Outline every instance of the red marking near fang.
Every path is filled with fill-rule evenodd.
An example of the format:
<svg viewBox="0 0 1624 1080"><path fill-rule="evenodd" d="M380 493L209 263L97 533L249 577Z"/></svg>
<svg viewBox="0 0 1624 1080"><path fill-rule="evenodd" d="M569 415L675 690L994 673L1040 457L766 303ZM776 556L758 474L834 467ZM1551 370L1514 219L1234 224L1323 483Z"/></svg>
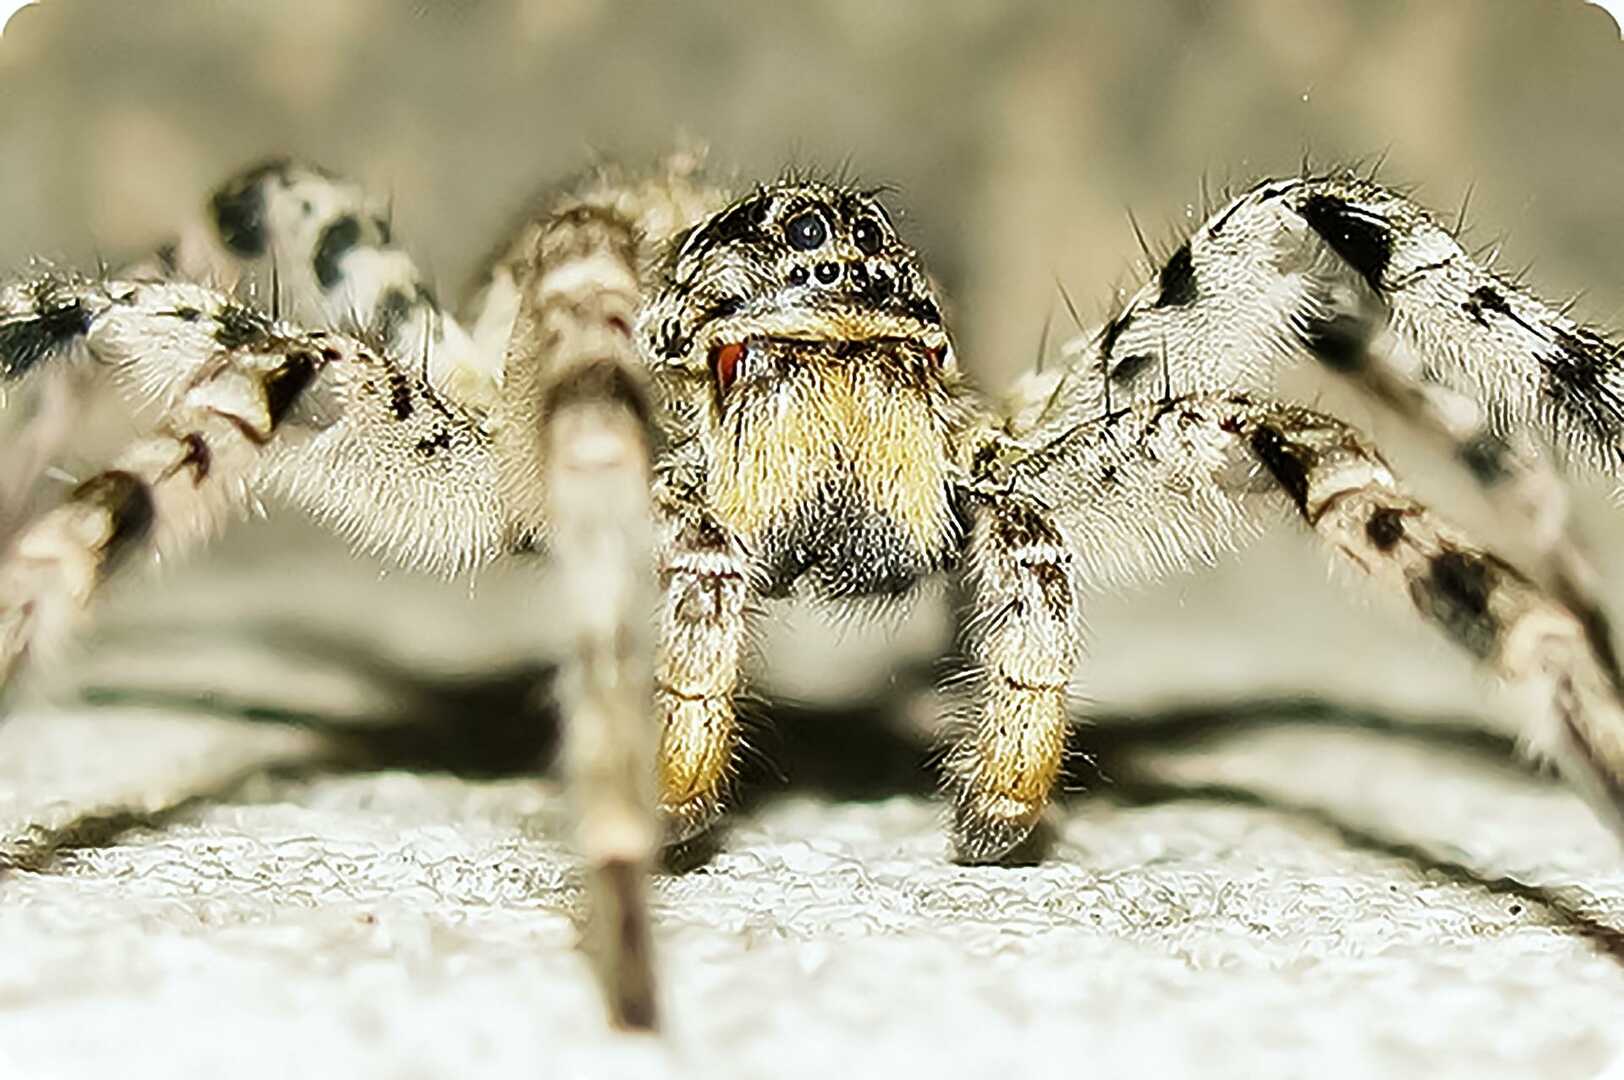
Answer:
<svg viewBox="0 0 1624 1080"><path fill-rule="evenodd" d="M747 347L742 342L717 346L711 350L710 363L720 396L725 396L736 379L738 366L747 353Z"/></svg>

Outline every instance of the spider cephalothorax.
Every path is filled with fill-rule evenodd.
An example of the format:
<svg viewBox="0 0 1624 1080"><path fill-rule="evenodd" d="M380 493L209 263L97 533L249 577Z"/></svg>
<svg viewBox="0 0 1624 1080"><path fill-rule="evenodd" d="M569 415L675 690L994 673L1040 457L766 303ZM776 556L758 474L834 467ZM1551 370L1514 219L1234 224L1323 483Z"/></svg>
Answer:
<svg viewBox="0 0 1624 1080"><path fill-rule="evenodd" d="M642 878L660 846L703 833L725 809L739 733L735 709L749 632L769 598L803 588L815 600L899 596L937 571L961 576L964 607L954 749L945 758L956 858L976 863L1004 861L1037 825L1061 770L1088 594L1216 557L1284 508L1307 524L1342 562L1406 604L1522 695L1528 744L1553 758L1606 818L1624 827L1624 680L1545 444L1617 473L1624 427L1616 422L1624 369L1617 348L1478 264L1419 208L1364 179L1307 176L1254 188L1193 233L1118 314L994 410L964 386L929 275L873 194L801 180L763 187L733 203L694 175L692 158L643 179L608 171L545 205L490 266L461 322L439 306L365 193L318 170L283 163L251 170L224 186L201 221L118 280L49 273L0 290L0 380L45 380L85 355L159 397L162 412L141 438L45 514L19 527L0 566L0 684L74 622L113 567L146 543L169 549L199 540L262 489L312 509L364 543L416 564L454 570L543 549L559 598L541 617L557 624L567 783L575 795L611 1015L628 1026L652 1026L656 1003ZM1370 443L1339 419L1270 399L1271 372L1311 357L1449 448L1532 547L1539 565L1527 574L1473 542L1406 494ZM0 459L26 478L69 425L44 409L20 425L24 453ZM212 286L265 270L274 261L272 315Z"/></svg>
<svg viewBox="0 0 1624 1080"><path fill-rule="evenodd" d="M785 593L803 579L825 597L897 594L954 561L959 533L953 493L970 413L938 302L917 253L901 240L877 195L803 181L769 186L735 202L674 240L641 323L663 381L688 402L689 431L705 460L707 503L718 520L742 540L764 592Z"/></svg>
<svg viewBox="0 0 1624 1080"><path fill-rule="evenodd" d="M877 196L807 181L772 185L739 200L675 240L643 319L643 335L657 363L679 365L710 362L724 396L737 370L714 354L757 337L783 337L801 340L860 341L891 338L913 341L939 353L938 364L954 362L939 303L917 254L900 239Z"/></svg>

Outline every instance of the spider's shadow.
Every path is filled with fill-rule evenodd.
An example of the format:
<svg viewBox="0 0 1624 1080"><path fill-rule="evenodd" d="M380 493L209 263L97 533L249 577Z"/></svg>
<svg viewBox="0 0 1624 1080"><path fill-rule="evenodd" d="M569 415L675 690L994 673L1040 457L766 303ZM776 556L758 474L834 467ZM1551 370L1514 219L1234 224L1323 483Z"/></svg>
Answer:
<svg viewBox="0 0 1624 1080"><path fill-rule="evenodd" d="M394 769L447 772L472 779L528 775L554 767L560 743L559 717L550 692L552 668L527 663L469 678L432 677L348 640L273 629L264 634L277 648L337 662L390 690L399 705L388 717L339 719L211 694L160 693L105 687L85 692L92 703L156 705L310 729L324 735L331 753L298 769L303 774ZM1489 877L1407 839L1386 836L1317 806L1299 804L1236 785L1174 783L1144 774L1133 764L1140 752L1287 724L1379 731L1391 737L1424 741L1512 768L1516 759L1512 742L1470 724L1408 723L1391 715L1314 700L1285 698L1093 718L1090 726L1076 728L1063 781L1063 803L1102 795L1134 805L1209 801L1268 809L1332 831L1346 845L1409 862L1419 871L1500 896L1514 897L1624 965L1624 932L1596 919L1561 889L1529 885L1507 877ZM788 793L848 802L936 792L939 750L896 722L898 699L861 707L819 708L780 702L768 706L753 725L738 784L736 814L747 815ZM233 785L219 791L193 793L184 802L155 812L88 816L29 839L27 859L10 859L12 866L47 871L56 851L112 844L129 828L157 828L200 803L232 797ZM671 852L667 869L684 870L705 862L722 842L715 833ZM1042 835L1011 861L1039 861L1047 846ZM917 690L928 680L928 672L911 672L900 682Z"/></svg>

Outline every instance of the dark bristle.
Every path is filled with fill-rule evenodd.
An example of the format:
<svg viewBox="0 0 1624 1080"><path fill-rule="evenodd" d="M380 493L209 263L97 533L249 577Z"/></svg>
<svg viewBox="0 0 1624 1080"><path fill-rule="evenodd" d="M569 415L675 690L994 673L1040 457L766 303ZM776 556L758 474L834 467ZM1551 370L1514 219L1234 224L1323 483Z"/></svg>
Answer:
<svg viewBox="0 0 1624 1080"><path fill-rule="evenodd" d="M1100 348L1103 355L1107 356L1111 355L1119 338L1132 322L1133 315L1131 311L1125 311L1106 325L1100 344Z"/></svg>

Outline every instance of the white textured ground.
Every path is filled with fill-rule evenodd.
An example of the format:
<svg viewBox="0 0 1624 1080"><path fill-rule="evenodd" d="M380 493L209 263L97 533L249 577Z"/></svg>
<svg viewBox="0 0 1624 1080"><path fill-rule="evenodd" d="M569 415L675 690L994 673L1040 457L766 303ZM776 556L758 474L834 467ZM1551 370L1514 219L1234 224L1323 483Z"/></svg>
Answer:
<svg viewBox="0 0 1624 1080"><path fill-rule="evenodd" d="M409 714L381 663L370 669L334 645L293 646L278 613L310 612L299 628L390 654L428 685L442 664L508 651L535 611L520 589L482 589L480 617L459 621L460 594L411 579L361 583L321 546L291 578L277 530L261 530L234 554L124 597L99 645L75 664L80 685L221 690L231 708L28 706L0 732L0 834L13 867L0 878L0 1075L11 1077L553 1076L1106 1075L1433 1075L1590 1077L1624 1054L1624 863L1615 844L1567 792L1457 739L1400 736L1306 721L1149 749L1129 725L1107 764L1118 784L1065 801L1047 862L1022 869L960 869L945 862L938 807L905 777L834 795L797 786L792 749L789 786L748 808L711 862L657 887L669 1035L657 1042L609 1036L574 942L575 889L556 785L522 774L477 781L435 772L324 764L323 740L296 728L217 715L256 701L363 725ZM1267 649L1176 614L1257 593L1257 576L1315 575L1287 538L1276 554L1133 601L1133 621L1099 607L1102 658L1188 653L1245 684ZM1326 623L1325 648L1358 650L1413 702L1454 698L1463 669L1417 640L1392 635L1381 611ZM799 739L865 770L877 743L833 722ZM1132 680L1100 671L1104 697L1135 698ZM260 621L211 619L257 596Z"/></svg>

